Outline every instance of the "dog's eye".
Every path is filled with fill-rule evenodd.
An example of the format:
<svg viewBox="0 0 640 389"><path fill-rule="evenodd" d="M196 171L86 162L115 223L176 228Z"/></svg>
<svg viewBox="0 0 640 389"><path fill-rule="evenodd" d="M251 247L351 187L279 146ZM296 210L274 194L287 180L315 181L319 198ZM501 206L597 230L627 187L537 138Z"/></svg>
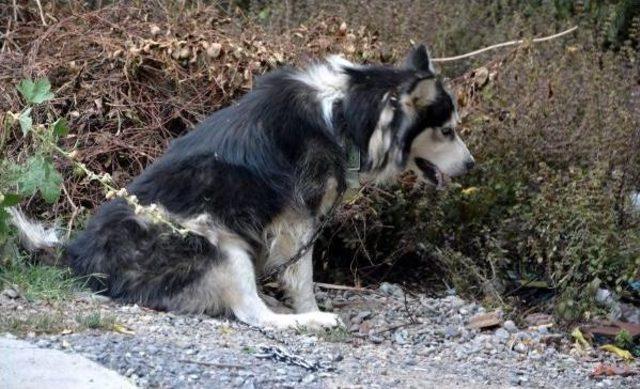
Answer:
<svg viewBox="0 0 640 389"><path fill-rule="evenodd" d="M453 134L453 129L450 127L444 127L440 129L442 130L441 131L442 135L447 136L452 136Z"/></svg>

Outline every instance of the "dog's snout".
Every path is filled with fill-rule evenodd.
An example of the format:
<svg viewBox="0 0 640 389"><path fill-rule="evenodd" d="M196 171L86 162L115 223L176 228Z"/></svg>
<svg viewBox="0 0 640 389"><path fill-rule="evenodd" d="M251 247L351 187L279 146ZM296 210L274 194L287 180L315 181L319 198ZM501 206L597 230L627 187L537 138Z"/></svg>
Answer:
<svg viewBox="0 0 640 389"><path fill-rule="evenodd" d="M472 170L475 166L476 162L472 159L465 161L465 166L467 170Z"/></svg>

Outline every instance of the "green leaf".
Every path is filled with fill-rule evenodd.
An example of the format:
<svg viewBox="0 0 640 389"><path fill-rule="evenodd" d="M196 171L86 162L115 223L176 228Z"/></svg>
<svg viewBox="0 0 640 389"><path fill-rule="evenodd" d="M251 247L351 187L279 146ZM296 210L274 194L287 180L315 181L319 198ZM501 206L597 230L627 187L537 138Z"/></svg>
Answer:
<svg viewBox="0 0 640 389"><path fill-rule="evenodd" d="M64 118L60 118L54 122L53 125L53 131L54 135L58 137L62 137L66 136L69 132L69 127L67 122Z"/></svg>
<svg viewBox="0 0 640 389"><path fill-rule="evenodd" d="M19 122L24 137L28 134L32 127L31 108L28 108L22 112L19 117Z"/></svg>
<svg viewBox="0 0 640 389"><path fill-rule="evenodd" d="M51 87L49 80L45 78L41 78L34 82L29 79L25 79L21 81L17 88L22 95L25 100L29 103L35 104L39 104L54 98L54 94L50 91Z"/></svg>
<svg viewBox="0 0 640 389"><path fill-rule="evenodd" d="M29 196L34 194L39 190L43 198L49 203L56 202L60 195L60 188L62 181L62 177L55 168L52 162L41 155L37 155L30 158L22 169L17 181L20 193L24 196Z"/></svg>
<svg viewBox="0 0 640 389"><path fill-rule="evenodd" d="M18 194L12 193L7 193L5 194L0 194L0 206L5 207L9 207L15 205L19 203L22 197Z"/></svg>

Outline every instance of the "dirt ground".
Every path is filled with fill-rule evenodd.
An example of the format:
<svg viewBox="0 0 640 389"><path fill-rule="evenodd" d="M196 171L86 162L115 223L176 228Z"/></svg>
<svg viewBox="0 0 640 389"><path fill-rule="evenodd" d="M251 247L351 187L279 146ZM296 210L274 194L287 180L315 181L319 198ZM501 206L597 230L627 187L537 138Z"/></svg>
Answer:
<svg viewBox="0 0 640 389"><path fill-rule="evenodd" d="M509 321L484 331L469 328L470 320L485 312L485 308L452 295L431 298L421 295L406 295L398 285L382 284L378 290L356 291L316 290L320 305L340 314L346 324L345 329L320 331L295 330L280 332L251 328L232 319L179 315L119 304L102 297L83 294L63 303L30 303L19 296L12 298L4 295L0 301L3 329L11 331L3 336L23 338L42 348L51 348L82 355L121 374L140 387L229 387L252 388L281 387L315 387L348 388L403 387L562 387L567 388L640 387L638 376L592 378L592 373L602 363L632 372L638 372L638 362L625 364L612 355L598 350L579 351L567 336L555 331L553 324L519 328Z"/></svg>

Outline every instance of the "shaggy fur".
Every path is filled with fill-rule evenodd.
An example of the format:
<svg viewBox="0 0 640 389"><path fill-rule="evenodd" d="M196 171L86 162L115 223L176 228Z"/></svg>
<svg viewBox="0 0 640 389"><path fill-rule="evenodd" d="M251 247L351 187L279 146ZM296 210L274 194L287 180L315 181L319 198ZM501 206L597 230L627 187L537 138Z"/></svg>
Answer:
<svg viewBox="0 0 640 389"><path fill-rule="evenodd" d="M77 274L91 276L91 286L105 294L123 301L180 312L217 314L229 310L241 321L260 326L283 328L299 325L328 326L340 324L337 316L319 311L313 293L311 253L287 269L279 280L297 313L287 315L273 313L259 298L256 280L259 275L293 256L311 237L320 220L345 188L346 154L345 143L349 140L360 149L363 173L370 180L385 181L411 168L426 182L439 187L444 186L447 177L462 174L473 166L473 159L453 128L457 117L452 99L434 73L426 49L422 45L411 52L405 64L398 67L354 65L336 56L303 70L285 68L266 75L258 80L254 89L235 104L213 114L188 134L173 141L166 152L129 185L128 190L137 196L142 204L158 204L173 221L189 228L191 232L185 236L174 234L164 225L152 223L137 215L121 198L102 205L83 231L65 247L66 257ZM16 214L16 220L27 238L45 231ZM50 235L33 244L45 246L53 244Z"/></svg>

